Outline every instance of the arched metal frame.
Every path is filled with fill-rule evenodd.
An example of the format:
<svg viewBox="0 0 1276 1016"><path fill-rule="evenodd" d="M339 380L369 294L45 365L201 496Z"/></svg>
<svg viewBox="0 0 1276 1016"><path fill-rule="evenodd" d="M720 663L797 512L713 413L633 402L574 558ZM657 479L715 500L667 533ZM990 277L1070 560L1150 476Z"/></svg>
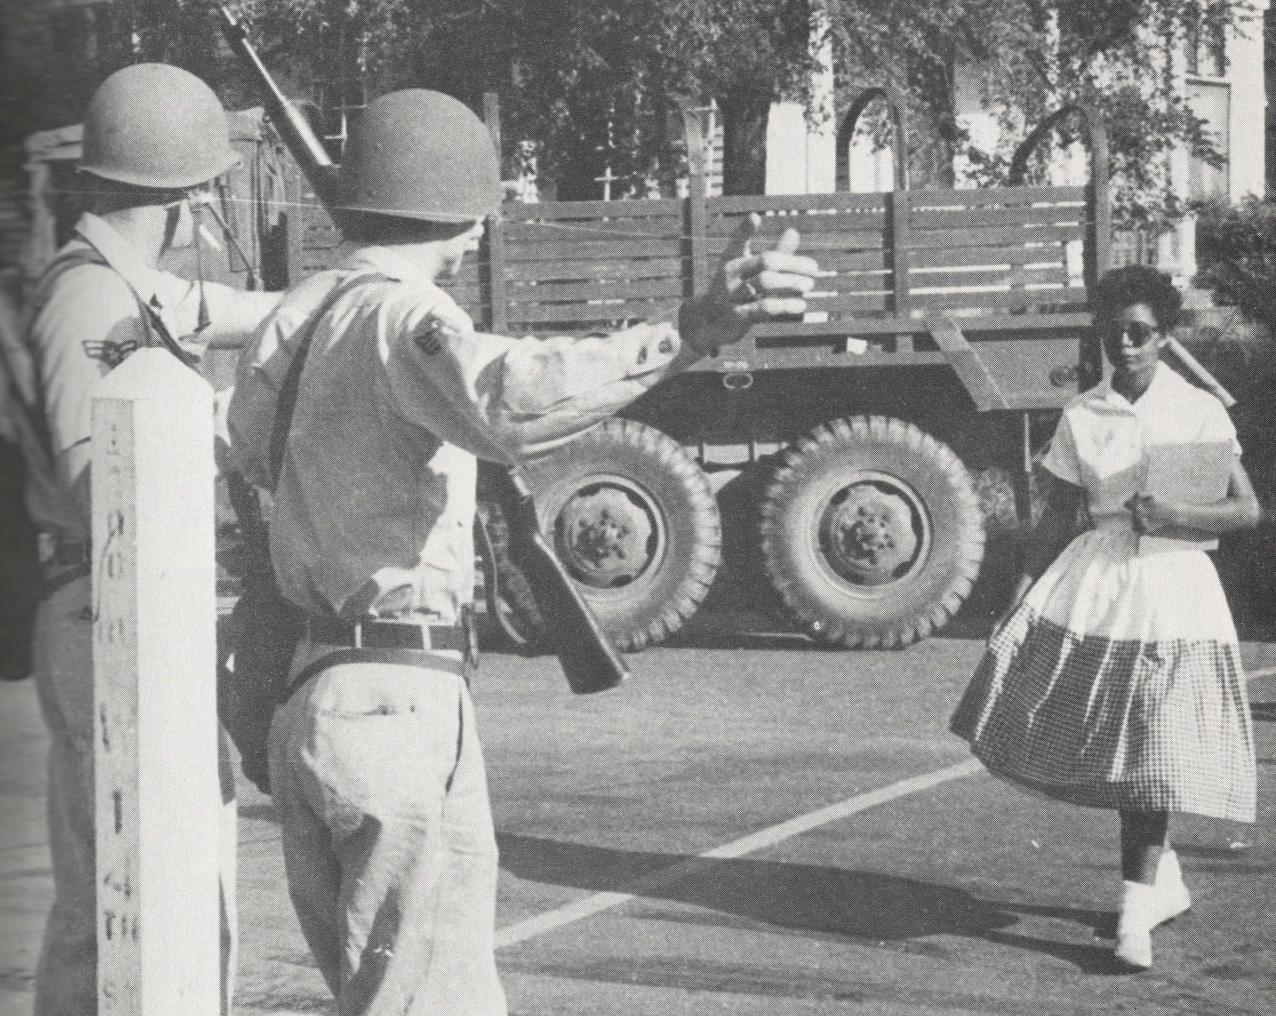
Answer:
<svg viewBox="0 0 1276 1016"><path fill-rule="evenodd" d="M894 189L906 192L909 188L909 179L906 140L906 121L903 111L904 107L897 93L892 89L881 87L870 87L860 92L853 101L840 121L837 134L835 190L844 192L850 189L849 147L861 116L871 103L880 100L885 103L892 126L892 149L894 168Z"/></svg>
<svg viewBox="0 0 1276 1016"><path fill-rule="evenodd" d="M1110 267L1111 210L1108 199L1109 177L1109 148L1107 132L1102 117L1096 109L1084 104L1069 104L1057 110L1040 123L1020 144L1014 154L1008 176L1009 186L1022 186L1029 159L1039 144L1045 139L1069 116L1078 116L1084 126L1090 158L1090 177L1086 186L1087 200L1087 215L1092 239L1087 252L1087 286L1091 285Z"/></svg>

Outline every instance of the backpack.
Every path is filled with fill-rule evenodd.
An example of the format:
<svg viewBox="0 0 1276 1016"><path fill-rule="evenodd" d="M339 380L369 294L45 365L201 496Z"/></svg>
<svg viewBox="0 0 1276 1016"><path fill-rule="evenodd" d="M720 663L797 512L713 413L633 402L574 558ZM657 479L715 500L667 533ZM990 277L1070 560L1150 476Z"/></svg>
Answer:
<svg viewBox="0 0 1276 1016"><path fill-rule="evenodd" d="M268 766L268 736L275 708L284 701L294 652L305 631L306 614L281 594L271 561L268 529L263 517L256 488L239 472L227 476L229 497L240 523L245 569L241 579L241 594L232 611L229 623L233 656L218 669L218 711L223 724L239 752L243 774L263 793L270 793ZM294 345L271 409L265 387L255 394L259 413L272 413L269 437L269 487L272 491L278 481L298 395L301 376L317 327L340 297L372 279L384 279L373 273L363 273L332 288L304 326L301 339ZM288 349L281 344L276 355L287 357Z"/></svg>
<svg viewBox="0 0 1276 1016"><path fill-rule="evenodd" d="M63 584L88 574L87 563L63 571L51 580L44 576L39 551L39 533L26 508L26 491L30 477L30 459L35 459L45 478L53 475L53 451L32 351L23 339L0 342L0 373L6 382L4 402L10 421L20 438L17 444L0 438L0 532L5 536L0 542L0 679L21 680L32 673L35 620L40 602ZM32 322L47 301L56 281L69 270L86 265L111 266L99 252L91 247L61 253L47 266L32 297L26 323ZM188 366L195 367L191 357L174 341L154 311L130 285L147 337L147 345L161 344Z"/></svg>

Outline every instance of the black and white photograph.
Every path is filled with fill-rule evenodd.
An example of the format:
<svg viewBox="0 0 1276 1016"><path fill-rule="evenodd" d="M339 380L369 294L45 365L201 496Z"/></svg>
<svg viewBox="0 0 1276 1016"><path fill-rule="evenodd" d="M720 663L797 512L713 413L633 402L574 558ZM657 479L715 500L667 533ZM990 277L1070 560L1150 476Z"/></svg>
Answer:
<svg viewBox="0 0 1276 1016"><path fill-rule="evenodd" d="M1276 1016L1276 102L1276 13L1267 0L3 0L0 40L0 1016Z"/></svg>

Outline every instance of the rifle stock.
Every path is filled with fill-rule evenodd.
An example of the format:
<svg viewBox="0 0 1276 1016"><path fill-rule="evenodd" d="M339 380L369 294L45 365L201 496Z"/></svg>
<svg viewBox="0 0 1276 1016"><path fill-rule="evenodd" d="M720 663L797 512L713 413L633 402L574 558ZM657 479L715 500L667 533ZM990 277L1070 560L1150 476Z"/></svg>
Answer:
<svg viewBox="0 0 1276 1016"><path fill-rule="evenodd" d="M512 489L508 504L511 547L540 608L554 631L555 649L571 690L581 695L613 688L628 676L627 667L540 530L533 497L522 478L512 467L507 473ZM226 7L221 6L222 33L260 87L268 115L325 206L331 211L335 210L337 170L305 118L283 94L260 59L241 24Z"/></svg>
<svg viewBox="0 0 1276 1016"><path fill-rule="evenodd" d="M529 582L538 606L547 621L555 652L558 656L570 688L575 694L587 694L607 690L620 684L628 675L628 669L541 531L532 495L521 476L512 468L507 471L513 494L506 502L512 557Z"/></svg>
<svg viewBox="0 0 1276 1016"><path fill-rule="evenodd" d="M1207 390L1217 398L1228 410L1236 405L1236 400L1206 368L1200 364L1175 337L1167 336L1166 346L1184 368Z"/></svg>

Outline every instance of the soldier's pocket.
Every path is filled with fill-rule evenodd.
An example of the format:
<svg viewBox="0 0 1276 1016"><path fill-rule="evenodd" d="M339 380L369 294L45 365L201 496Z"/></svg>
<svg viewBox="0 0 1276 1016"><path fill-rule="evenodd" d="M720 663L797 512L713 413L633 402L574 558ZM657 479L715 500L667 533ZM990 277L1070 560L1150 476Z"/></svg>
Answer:
<svg viewBox="0 0 1276 1016"><path fill-rule="evenodd" d="M373 678L364 687L329 696L313 713L305 761L323 787L326 805L371 815L425 818L439 814L447 780L456 762L460 720L459 681L421 680L412 674L395 688Z"/></svg>

